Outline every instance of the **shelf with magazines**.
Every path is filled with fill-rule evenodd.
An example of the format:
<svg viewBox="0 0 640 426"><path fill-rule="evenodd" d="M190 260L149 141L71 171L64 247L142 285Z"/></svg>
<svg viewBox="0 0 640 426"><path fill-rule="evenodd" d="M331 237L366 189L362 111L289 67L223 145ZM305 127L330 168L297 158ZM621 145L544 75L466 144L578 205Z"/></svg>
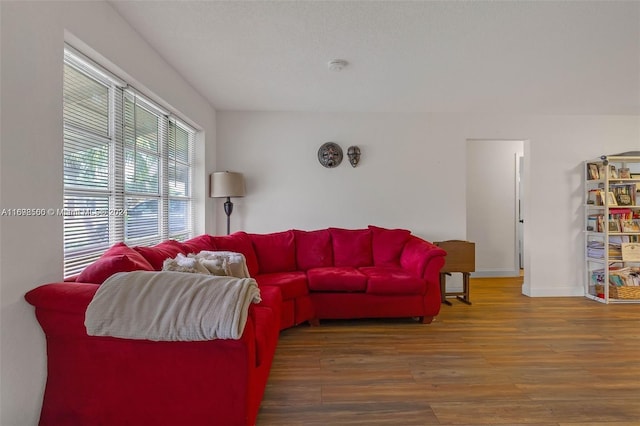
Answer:
<svg viewBox="0 0 640 426"><path fill-rule="evenodd" d="M610 156L604 156L591 161L585 161L584 180L585 267L585 294L588 298L604 303L640 303L640 151Z"/></svg>

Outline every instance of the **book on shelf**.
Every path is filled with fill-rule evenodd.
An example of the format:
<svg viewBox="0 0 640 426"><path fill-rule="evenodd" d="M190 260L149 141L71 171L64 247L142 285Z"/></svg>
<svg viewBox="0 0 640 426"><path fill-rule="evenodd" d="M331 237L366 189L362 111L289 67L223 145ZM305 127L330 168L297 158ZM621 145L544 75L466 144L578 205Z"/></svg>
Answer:
<svg viewBox="0 0 640 426"><path fill-rule="evenodd" d="M604 258L604 245L602 242L598 241L590 241L587 245L587 256L591 258L599 259Z"/></svg>
<svg viewBox="0 0 640 426"><path fill-rule="evenodd" d="M616 207L618 208L613 208L609 209L609 213L611 218L624 219L631 219L633 214L633 210L629 208L622 208Z"/></svg>
<svg viewBox="0 0 640 426"><path fill-rule="evenodd" d="M592 284L598 284L602 285L604 282L604 269L596 269L591 271L591 278Z"/></svg>
<svg viewBox="0 0 640 426"><path fill-rule="evenodd" d="M637 187L635 183L630 184L628 183L623 184L618 183L614 184L610 184L609 189L613 194L616 201L617 205L624 206L635 206L637 199Z"/></svg>
<svg viewBox="0 0 640 426"><path fill-rule="evenodd" d="M627 167L623 167L618 170L620 179L630 179L631 177L630 169Z"/></svg>
<svg viewBox="0 0 640 426"><path fill-rule="evenodd" d="M609 251L608 255L610 260L622 260L622 250L620 246L609 246Z"/></svg>
<svg viewBox="0 0 640 426"><path fill-rule="evenodd" d="M614 246L621 247L622 244L630 242L629 238L631 238L629 236L625 235L620 235L616 236L611 236L609 239L609 244Z"/></svg>
<svg viewBox="0 0 640 426"><path fill-rule="evenodd" d="M609 279L609 281L612 285L617 286L623 286L624 284L624 282L621 276L619 275L614 274L610 274Z"/></svg>
<svg viewBox="0 0 640 426"><path fill-rule="evenodd" d="M599 167L598 164L594 163L588 163L587 165L588 179L591 180L596 180L600 179Z"/></svg>
<svg viewBox="0 0 640 426"><path fill-rule="evenodd" d="M609 210L609 214L606 221L604 214L592 214L586 217L586 230L594 232L604 232L606 230L611 233L640 233L640 218L635 218L633 210L626 208L613 208Z"/></svg>
<svg viewBox="0 0 640 426"><path fill-rule="evenodd" d="M640 244L636 243L623 243L621 246L622 260L626 262L640 262Z"/></svg>
<svg viewBox="0 0 640 426"><path fill-rule="evenodd" d="M607 249L607 253L610 260L615 260L619 261L622 260L622 246L630 242L629 236L616 236L610 238L610 242L606 245ZM596 259L601 259L605 257L605 243L601 241L589 241L587 244L587 256Z"/></svg>
<svg viewBox="0 0 640 426"><path fill-rule="evenodd" d="M587 200L587 204L599 205L599 206L603 205L604 198L603 195L603 190L598 188L599 189L592 189L588 191Z"/></svg>
<svg viewBox="0 0 640 426"><path fill-rule="evenodd" d="M640 286L640 268L636 267L624 267L626 268L613 269L609 271L609 284L620 287L621 286Z"/></svg>
<svg viewBox="0 0 640 426"><path fill-rule="evenodd" d="M600 232L601 232L598 225L598 216L600 215L590 215L587 219L587 231Z"/></svg>
<svg viewBox="0 0 640 426"><path fill-rule="evenodd" d="M619 220L615 219L609 219L608 224L608 231L611 233L617 233L621 232L620 224Z"/></svg>
<svg viewBox="0 0 640 426"><path fill-rule="evenodd" d="M631 219L622 219L621 221L620 219L621 228L623 233L633 233L637 232L640 233L640 221Z"/></svg>
<svg viewBox="0 0 640 426"><path fill-rule="evenodd" d="M637 232L633 230L624 230L625 224L628 229L635 229L635 225L633 222L633 211L628 208L613 208L609 210L609 219L610 223L609 227L610 232ZM617 225L610 224L612 222L617 222Z"/></svg>

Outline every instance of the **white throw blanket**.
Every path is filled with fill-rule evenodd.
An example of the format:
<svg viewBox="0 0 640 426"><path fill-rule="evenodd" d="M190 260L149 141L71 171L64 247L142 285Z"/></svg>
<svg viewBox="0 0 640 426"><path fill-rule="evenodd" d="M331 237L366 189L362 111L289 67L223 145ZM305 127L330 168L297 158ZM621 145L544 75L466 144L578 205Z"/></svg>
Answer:
<svg viewBox="0 0 640 426"><path fill-rule="evenodd" d="M168 271L153 272L149 271L137 271L114 274L101 285L87 309L85 317L85 326L89 335L160 341L188 341L222 339L239 339L245 327L250 303L260 303L260 292L255 280L251 278L226 277Z"/></svg>

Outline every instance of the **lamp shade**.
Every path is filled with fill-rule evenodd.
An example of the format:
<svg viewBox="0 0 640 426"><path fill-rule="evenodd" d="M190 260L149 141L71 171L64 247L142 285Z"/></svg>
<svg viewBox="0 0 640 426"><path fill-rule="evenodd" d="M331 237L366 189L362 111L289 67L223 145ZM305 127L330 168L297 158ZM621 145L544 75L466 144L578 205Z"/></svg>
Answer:
<svg viewBox="0 0 640 426"><path fill-rule="evenodd" d="M241 173L225 171L223 172L215 172L210 175L210 197L216 198L229 197L241 197L245 195L245 184L243 175Z"/></svg>

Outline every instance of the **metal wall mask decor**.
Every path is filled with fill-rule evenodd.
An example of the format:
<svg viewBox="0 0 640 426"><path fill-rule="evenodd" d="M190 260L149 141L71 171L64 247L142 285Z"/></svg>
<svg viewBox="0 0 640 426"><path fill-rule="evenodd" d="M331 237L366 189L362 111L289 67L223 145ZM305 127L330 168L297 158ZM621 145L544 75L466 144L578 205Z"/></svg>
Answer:
<svg viewBox="0 0 640 426"><path fill-rule="evenodd" d="M327 142L320 147L318 151L318 159L321 164L327 168L333 168L338 166L341 162L343 158L343 153L341 147L337 144L333 142Z"/></svg>
<svg viewBox="0 0 640 426"><path fill-rule="evenodd" d="M349 161L352 166L352 167L356 167L359 162L360 158L361 152L358 146L350 146L348 149L347 154Z"/></svg>

